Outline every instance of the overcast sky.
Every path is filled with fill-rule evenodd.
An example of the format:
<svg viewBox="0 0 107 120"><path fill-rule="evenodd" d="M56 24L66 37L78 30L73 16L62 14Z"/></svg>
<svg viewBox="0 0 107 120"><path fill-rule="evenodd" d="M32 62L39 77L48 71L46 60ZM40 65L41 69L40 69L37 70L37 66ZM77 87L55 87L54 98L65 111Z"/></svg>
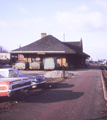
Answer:
<svg viewBox="0 0 107 120"><path fill-rule="evenodd" d="M24 46L35 41L40 39L41 37L41 33L47 33L47 35L52 35L62 41L64 40L63 37L64 33L65 35L65 41L80 41L81 37L82 38L83 42L83 51L88 54L90 55L93 60L103 59L107 59L107 0L0 0L0 46L2 46L8 50L10 51L20 47L18 46Z"/></svg>

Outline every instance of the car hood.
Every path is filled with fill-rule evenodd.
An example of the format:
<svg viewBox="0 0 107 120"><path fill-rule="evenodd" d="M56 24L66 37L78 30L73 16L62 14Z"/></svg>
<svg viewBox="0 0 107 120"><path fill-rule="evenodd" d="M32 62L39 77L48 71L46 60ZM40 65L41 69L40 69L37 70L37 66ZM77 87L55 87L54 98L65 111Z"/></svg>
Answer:
<svg viewBox="0 0 107 120"><path fill-rule="evenodd" d="M23 77L36 78L41 78L43 76L31 75L27 75L23 74L18 76Z"/></svg>

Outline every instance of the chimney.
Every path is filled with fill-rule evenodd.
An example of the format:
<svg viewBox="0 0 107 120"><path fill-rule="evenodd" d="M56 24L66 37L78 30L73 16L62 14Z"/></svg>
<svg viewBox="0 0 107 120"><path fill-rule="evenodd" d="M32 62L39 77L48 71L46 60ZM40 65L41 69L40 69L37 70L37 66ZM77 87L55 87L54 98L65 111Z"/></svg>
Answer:
<svg viewBox="0 0 107 120"><path fill-rule="evenodd" d="M41 33L41 38L42 38L46 37L46 33Z"/></svg>

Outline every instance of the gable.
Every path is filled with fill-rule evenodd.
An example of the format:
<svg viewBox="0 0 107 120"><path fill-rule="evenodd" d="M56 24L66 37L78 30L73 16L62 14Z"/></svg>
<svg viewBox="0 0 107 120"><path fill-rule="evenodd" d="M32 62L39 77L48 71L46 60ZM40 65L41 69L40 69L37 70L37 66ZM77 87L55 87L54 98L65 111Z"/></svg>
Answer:
<svg viewBox="0 0 107 120"><path fill-rule="evenodd" d="M73 49L78 52L83 52L82 39L81 41L75 42L63 42L64 44L72 49Z"/></svg>

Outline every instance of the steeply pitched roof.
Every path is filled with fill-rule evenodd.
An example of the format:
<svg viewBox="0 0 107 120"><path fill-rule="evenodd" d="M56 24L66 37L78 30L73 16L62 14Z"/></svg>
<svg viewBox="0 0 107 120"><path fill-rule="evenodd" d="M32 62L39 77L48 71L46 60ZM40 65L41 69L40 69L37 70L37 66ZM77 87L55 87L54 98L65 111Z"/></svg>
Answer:
<svg viewBox="0 0 107 120"><path fill-rule="evenodd" d="M41 39L30 44L20 48L13 50L14 51L64 51L66 53L76 53L76 51L75 50L70 48L70 47L65 45L64 43L60 41L56 38L51 35L49 35Z"/></svg>
<svg viewBox="0 0 107 120"><path fill-rule="evenodd" d="M73 54L77 53L84 56L84 55L87 56L87 54L83 53L82 42L82 40L78 42L62 42L56 38L51 35L49 35L36 41L23 47L16 49L10 52L13 53L34 53L41 52L50 53L54 53L58 52L56 53L62 53L60 52L65 53Z"/></svg>

